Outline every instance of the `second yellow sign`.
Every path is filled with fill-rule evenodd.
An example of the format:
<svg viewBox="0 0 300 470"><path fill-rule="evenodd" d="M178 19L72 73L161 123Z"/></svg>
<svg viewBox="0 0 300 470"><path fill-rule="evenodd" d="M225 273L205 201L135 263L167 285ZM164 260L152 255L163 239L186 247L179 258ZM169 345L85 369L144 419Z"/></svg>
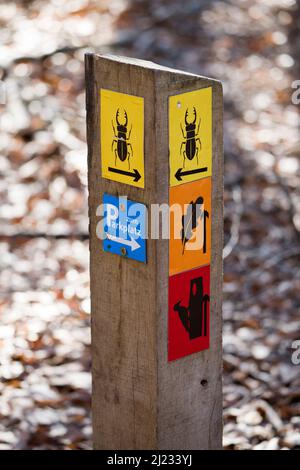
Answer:
<svg viewBox="0 0 300 470"><path fill-rule="evenodd" d="M169 140L170 162L170 186L176 186L181 184L198 180L205 177L211 176L212 172L212 87L197 90L169 97Z"/></svg>

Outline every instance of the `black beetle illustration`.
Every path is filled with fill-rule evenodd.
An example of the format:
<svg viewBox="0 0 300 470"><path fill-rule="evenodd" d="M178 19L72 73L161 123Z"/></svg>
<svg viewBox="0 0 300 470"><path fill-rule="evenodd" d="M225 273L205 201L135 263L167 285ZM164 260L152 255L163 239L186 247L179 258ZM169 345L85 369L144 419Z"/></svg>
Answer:
<svg viewBox="0 0 300 470"><path fill-rule="evenodd" d="M199 149L196 142L198 142L200 146L200 151L202 147L200 139L198 136L201 120L200 118L197 128L196 132L196 127L197 115L195 107L193 107L193 112L194 118L192 122L188 122L188 117L189 113L187 108L185 114L185 134L181 123L181 128L183 136L185 140L181 144L180 150L180 154L183 155L184 159L183 163L183 167L185 167L185 160L187 157L189 161L193 160L196 155L197 163L198 165L198 155ZM184 146L184 150L182 150Z"/></svg>
<svg viewBox="0 0 300 470"><path fill-rule="evenodd" d="M112 151L114 147L115 159L115 167L117 162L118 157L123 163L127 158L129 167L130 169L130 158L133 154L132 144L129 142L132 128L132 125L128 135L127 134L128 118L126 110L124 110L124 121L122 124L119 119L120 117L120 112L118 107L116 114L117 134L113 121L112 123L115 139L113 139L112 144Z"/></svg>

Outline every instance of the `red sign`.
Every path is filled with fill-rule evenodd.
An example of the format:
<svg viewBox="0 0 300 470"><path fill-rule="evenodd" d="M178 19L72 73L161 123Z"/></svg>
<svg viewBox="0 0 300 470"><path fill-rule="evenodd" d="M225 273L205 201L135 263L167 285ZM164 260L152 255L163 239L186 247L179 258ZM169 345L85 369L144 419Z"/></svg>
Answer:
<svg viewBox="0 0 300 470"><path fill-rule="evenodd" d="M168 359L171 361L209 348L210 305L210 265L177 274L169 277L169 296L168 331L169 342L168 347Z"/></svg>

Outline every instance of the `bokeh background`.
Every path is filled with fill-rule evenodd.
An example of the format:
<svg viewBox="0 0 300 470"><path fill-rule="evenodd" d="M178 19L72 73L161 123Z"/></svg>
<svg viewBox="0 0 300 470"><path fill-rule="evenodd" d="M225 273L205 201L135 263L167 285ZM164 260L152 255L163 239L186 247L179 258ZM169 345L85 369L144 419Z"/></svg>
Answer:
<svg viewBox="0 0 300 470"><path fill-rule="evenodd" d="M300 40L300 6L295 0L79 0L17 0L0 2L0 76L6 87L6 102L0 108L0 290L0 449L91 449L90 380L90 314L88 256L84 75L83 59L85 51L108 52L157 61L162 64L217 78L223 82L225 101L225 158L224 339L224 445L226 449L269 449L300 448L300 367L291 363L292 342L300 337L300 244L299 106L292 103L292 81L300 78L299 62Z"/></svg>

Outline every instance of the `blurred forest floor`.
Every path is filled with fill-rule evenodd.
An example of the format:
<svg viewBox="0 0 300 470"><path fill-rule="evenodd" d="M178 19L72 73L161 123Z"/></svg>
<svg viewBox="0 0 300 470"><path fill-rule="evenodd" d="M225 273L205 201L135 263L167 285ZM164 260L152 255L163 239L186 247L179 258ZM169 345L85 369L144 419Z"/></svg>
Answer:
<svg viewBox="0 0 300 470"><path fill-rule="evenodd" d="M299 8L295 0L234 0L230 1L194 0L68 0L20 0L0 3L0 75L6 84L6 105L0 107L0 254L0 322L0 449L87 449L91 447L89 298L84 77L83 57L86 49L134 56L221 79L224 85L225 105L225 191L224 364L224 446L228 449L263 449L300 448L300 368L291 364L292 341L299 338L300 276L300 225L299 108L291 103L291 82L300 77L298 57L300 49Z"/></svg>

